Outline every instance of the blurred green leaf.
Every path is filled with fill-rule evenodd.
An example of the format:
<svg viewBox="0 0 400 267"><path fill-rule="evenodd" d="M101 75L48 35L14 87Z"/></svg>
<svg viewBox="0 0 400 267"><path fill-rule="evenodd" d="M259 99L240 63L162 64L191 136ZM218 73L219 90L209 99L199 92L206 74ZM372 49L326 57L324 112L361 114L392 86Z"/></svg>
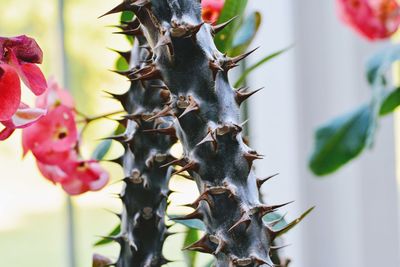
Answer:
<svg viewBox="0 0 400 267"><path fill-rule="evenodd" d="M177 223L181 224L189 228L204 231L206 230L205 224L200 220L196 219L186 220L177 220L173 219L179 216L177 216L170 216L173 221Z"/></svg>
<svg viewBox="0 0 400 267"><path fill-rule="evenodd" d="M272 229L278 233L277 237L287 233L288 232L292 229L303 220L313 211L315 207L312 207L305 212L298 218L294 220L285 226L281 228L276 229Z"/></svg>
<svg viewBox="0 0 400 267"><path fill-rule="evenodd" d="M186 247L194 243L199 240L199 235L198 230L192 228L188 228L184 242L184 247ZM184 250L184 256L186 264L188 267L192 267L195 266L195 265L197 254L195 251L192 251Z"/></svg>
<svg viewBox="0 0 400 267"><path fill-rule="evenodd" d="M131 21L134 17L134 13L130 11L123 11L121 15L120 20L122 22L126 22Z"/></svg>
<svg viewBox="0 0 400 267"><path fill-rule="evenodd" d="M216 45L219 51L228 53L232 46L233 39L240 23L242 22L237 18L228 25L225 29L218 33L214 39ZM226 0L222 11L217 23L219 24L227 21L236 16L242 17L247 4L247 0Z"/></svg>
<svg viewBox="0 0 400 267"><path fill-rule="evenodd" d="M247 49L255 37L261 23L261 14L258 12L253 12L250 16L246 18L236 33L233 40L232 49L231 55L235 56L238 55L243 54Z"/></svg>
<svg viewBox="0 0 400 267"><path fill-rule="evenodd" d="M377 79L381 79L385 72L389 70L394 62L400 60L400 45L393 45L375 54L368 62L366 66L366 73L369 84L374 84Z"/></svg>
<svg viewBox="0 0 400 267"><path fill-rule="evenodd" d="M112 242L113 241L109 238L103 238L101 239L93 245L95 246L99 246L108 244ZM120 224L116 226L108 235L110 237L111 237L115 236L119 234L121 230L121 226Z"/></svg>
<svg viewBox="0 0 400 267"><path fill-rule="evenodd" d="M241 75L235 84L235 88L236 88L243 84L243 83L248 75L253 71L262 65L268 62L278 56L287 51L291 48L291 46L275 52L267 56L254 64L245 70Z"/></svg>
<svg viewBox="0 0 400 267"><path fill-rule="evenodd" d="M287 223L285 219L284 220L284 215L282 215L276 212L273 212L269 213L263 217L263 221L268 224L274 223L274 225L272 228L273 230L277 230L283 228L287 226Z"/></svg>
<svg viewBox="0 0 400 267"><path fill-rule="evenodd" d="M123 57L119 56L115 64L116 68L116 70L121 71L125 71L129 69L129 65L125 59Z"/></svg>
<svg viewBox="0 0 400 267"><path fill-rule="evenodd" d="M388 93L385 97L381 106L379 114L382 116L386 115L393 112L400 104L400 88L396 88L396 89Z"/></svg>
<svg viewBox="0 0 400 267"><path fill-rule="evenodd" d="M310 169L317 175L322 176L333 172L357 156L365 147L370 136L370 130L373 125L373 113L369 105L365 105L357 109L357 110L334 119L326 125L321 127L316 131L315 138L315 147L309 162Z"/></svg>
<svg viewBox="0 0 400 267"><path fill-rule="evenodd" d="M91 158L95 160L103 160L105 156L111 148L112 140L107 139L100 142L99 144L95 149L92 154Z"/></svg>

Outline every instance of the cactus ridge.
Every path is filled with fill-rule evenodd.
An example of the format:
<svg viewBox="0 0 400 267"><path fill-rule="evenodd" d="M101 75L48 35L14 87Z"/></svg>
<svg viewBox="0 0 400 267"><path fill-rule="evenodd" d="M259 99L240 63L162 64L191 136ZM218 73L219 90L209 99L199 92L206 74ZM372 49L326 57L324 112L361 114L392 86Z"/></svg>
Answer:
<svg viewBox="0 0 400 267"><path fill-rule="evenodd" d="M303 217L299 218L280 230L272 229L276 222L266 224L262 219L266 215L290 203L269 206L260 202L259 191L264 182L270 179L256 179L253 170L253 162L263 157L248 146L242 138L242 124L239 120L240 104L259 90L247 93L247 88L236 89L231 86L228 77L228 72L257 49L236 57L229 57L217 50L212 38L231 22L234 18L222 24L214 26L203 22L201 16L201 5L199 0L126 0L105 15L123 11L134 11L138 24L135 33L146 46L146 50L149 54L145 61L126 76L130 79L140 84L157 79L159 90L168 90L170 99L144 120L148 122L167 119L174 124L161 130L154 127L146 132L168 133L172 132L177 135L184 148L184 157L180 159L171 159L166 165L181 166L174 174L188 172L198 185L201 195L197 200L189 205L194 208L193 212L176 220L201 219L206 224L206 234L199 240L185 249L212 254L216 257L216 267L246 266L250 267L257 266L270 267L275 266L272 259L281 266L287 266L290 262L281 262L276 256L275 239L296 225ZM130 115L133 118L138 115L134 112ZM128 94L134 94L134 90Z"/></svg>
<svg viewBox="0 0 400 267"><path fill-rule="evenodd" d="M146 267L161 266L169 262L162 254L163 243L169 234L165 222L165 215L169 193L168 184L172 171L172 167L161 167L173 158L169 153L169 149L177 140L174 132L165 130L171 128L173 122L167 118L160 118L150 121L148 120L159 112L170 99L170 94L161 81L155 79L137 80L138 75L147 75L151 70L148 64L152 57L152 53L140 31L137 27L137 20L123 25L124 34L135 35L136 42L131 52L117 52L130 62L130 70L125 72L117 72L131 79L130 89L124 94L120 95L112 94L112 96L120 102L128 114L122 122L126 127L126 131L122 134L111 138L121 143L125 149L124 155L115 161L123 167L125 176L123 189L120 195L123 205L123 210L121 216L121 230L120 235L111 238L119 244L121 248L119 258L114 265L118 267ZM135 27L135 34L131 27Z"/></svg>

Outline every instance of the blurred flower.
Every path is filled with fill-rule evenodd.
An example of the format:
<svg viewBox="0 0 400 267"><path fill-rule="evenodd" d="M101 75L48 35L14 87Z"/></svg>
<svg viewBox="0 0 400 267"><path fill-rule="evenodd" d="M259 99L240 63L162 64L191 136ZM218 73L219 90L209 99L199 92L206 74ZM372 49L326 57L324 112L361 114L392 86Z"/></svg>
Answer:
<svg viewBox="0 0 400 267"><path fill-rule="evenodd" d="M67 193L71 195L76 195L84 193L88 191L96 191L101 189L108 183L109 177L108 173L103 169L97 161L80 159L79 150L79 140L74 101L71 95L57 84L53 78L48 81L49 88L46 93L37 98L36 105L39 109L44 108L49 110L48 114L32 126L23 130L22 141L24 155L31 150L37 161L38 168L44 177L55 184L60 184Z"/></svg>
<svg viewBox="0 0 400 267"><path fill-rule="evenodd" d="M75 109L75 105L74 100L70 93L62 88L56 81L53 77L47 81L48 87L47 91L36 99L36 106L40 108L48 108L50 109L55 107L61 104L71 109Z"/></svg>
<svg viewBox="0 0 400 267"><path fill-rule="evenodd" d="M396 0L337 0L338 12L343 21L363 36L371 40L384 39L389 37L396 32L400 24L400 7Z"/></svg>
<svg viewBox="0 0 400 267"><path fill-rule="evenodd" d="M78 138L78 133L73 110L68 107L61 105L49 111L47 115L30 127L23 130L22 140L24 153L25 155L30 149L34 155L40 162L48 164L59 164L70 157L71 150L73 150L77 144Z"/></svg>
<svg viewBox="0 0 400 267"><path fill-rule="evenodd" d="M68 178L62 181L61 184L64 190L71 195L76 195L81 194L88 191L97 191L103 188L107 184L109 180L109 176L107 172L103 169L97 161L91 160L88 161L80 160L81 161L69 162L66 164L62 165L61 169L67 174Z"/></svg>
<svg viewBox="0 0 400 267"><path fill-rule="evenodd" d="M46 111L44 109L30 108L25 104L21 102L21 92L20 77L35 95L41 95L46 91L47 85L46 81L41 71L35 64L41 64L43 55L41 50L35 40L26 36L19 36L10 38L0 37L0 121L6 128L0 132L0 140L4 140L10 136L16 128L23 128L27 127L44 115Z"/></svg>
<svg viewBox="0 0 400 267"><path fill-rule="evenodd" d="M202 16L204 21L208 23L215 23L218 19L223 8L225 0L202 0Z"/></svg>

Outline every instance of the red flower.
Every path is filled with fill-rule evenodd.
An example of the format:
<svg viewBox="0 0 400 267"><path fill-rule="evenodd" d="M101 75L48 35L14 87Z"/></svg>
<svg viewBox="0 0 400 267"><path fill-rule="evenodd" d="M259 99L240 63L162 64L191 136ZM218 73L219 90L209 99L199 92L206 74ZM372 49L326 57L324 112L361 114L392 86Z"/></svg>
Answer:
<svg viewBox="0 0 400 267"><path fill-rule="evenodd" d="M48 114L32 126L23 130L22 140L24 152L25 155L30 149L38 161L47 164L60 164L64 161L70 158L71 151L74 150L78 140L78 134L76 125L74 112L69 108L62 105L60 105L52 110L50 110Z"/></svg>
<svg viewBox="0 0 400 267"><path fill-rule="evenodd" d="M204 21L208 23L214 23L217 21L224 6L224 1L226 0L203 0L202 3L202 16Z"/></svg>
<svg viewBox="0 0 400 267"><path fill-rule="evenodd" d="M88 161L80 160L81 161L69 162L60 168L67 174L68 178L60 182L64 190L71 195L76 195L84 193L88 191L97 191L103 188L107 184L109 180L109 176L107 172L103 169L97 161L91 160Z"/></svg>
<svg viewBox="0 0 400 267"><path fill-rule="evenodd" d="M72 109L76 108L75 107L74 99L73 98L69 92L65 90L58 84L54 78L50 78L47 82L48 86L48 88L46 92L37 98L36 102L36 106L40 108L53 108L61 104Z"/></svg>
<svg viewBox="0 0 400 267"><path fill-rule="evenodd" d="M31 108L27 105L21 102L19 107L10 120L0 122L6 127L6 128L0 132L0 140L4 140L8 138L15 130L15 129L28 127L29 126L37 121L47 113L46 109L35 108Z"/></svg>
<svg viewBox="0 0 400 267"><path fill-rule="evenodd" d="M23 128L30 125L41 117L45 111L36 109L31 109L21 102L21 87L19 78L21 78L24 82L31 90L36 95L40 95L44 93L47 87L46 81L41 71L35 64L41 64L43 55L40 48L34 40L25 36L17 36L19 37L8 38L0 37L0 122L7 127L0 132L0 140L4 140L10 136L16 128Z"/></svg>
<svg viewBox="0 0 400 267"><path fill-rule="evenodd" d="M396 0L337 0L338 12L343 21L363 36L371 40L384 39L389 37L396 32L400 24L400 7Z"/></svg>

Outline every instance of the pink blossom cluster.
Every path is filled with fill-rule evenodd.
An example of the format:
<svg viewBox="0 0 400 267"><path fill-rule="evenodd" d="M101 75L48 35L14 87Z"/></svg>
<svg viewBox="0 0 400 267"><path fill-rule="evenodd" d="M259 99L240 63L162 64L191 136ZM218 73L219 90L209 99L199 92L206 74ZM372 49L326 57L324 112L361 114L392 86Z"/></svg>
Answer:
<svg viewBox="0 0 400 267"><path fill-rule="evenodd" d="M376 40L389 38L391 36L396 32L400 24L400 6L396 0L337 0L337 5L339 14L342 20L361 35L370 40Z"/></svg>

